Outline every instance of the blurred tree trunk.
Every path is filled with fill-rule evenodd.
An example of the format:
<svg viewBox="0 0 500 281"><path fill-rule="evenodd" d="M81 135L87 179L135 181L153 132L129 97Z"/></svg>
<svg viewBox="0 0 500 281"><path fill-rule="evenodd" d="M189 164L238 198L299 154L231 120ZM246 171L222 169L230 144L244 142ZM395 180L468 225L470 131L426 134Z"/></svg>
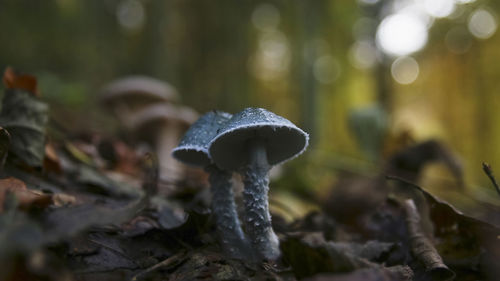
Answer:
<svg viewBox="0 0 500 281"><path fill-rule="evenodd" d="M185 101L202 111L214 109L231 110L238 109L245 106L248 100L248 76L247 59L249 55L249 48L248 35L250 7L247 2L225 0L215 3L210 0L187 0L183 1L177 1L179 14L181 12L179 27L183 29L177 47L178 55L175 68L179 87L186 97Z"/></svg>
<svg viewBox="0 0 500 281"><path fill-rule="evenodd" d="M165 18L167 3L170 1L157 0L148 2L146 22L146 28L144 32L144 40L142 40L142 46L137 50L142 53L136 55L135 58L138 62L140 72L150 75L157 76L163 76L165 71L165 67L168 63L169 52L165 47L165 37L169 35L167 33L168 27Z"/></svg>
<svg viewBox="0 0 500 281"><path fill-rule="evenodd" d="M378 49L381 57L379 61L377 61L375 66L372 71L376 82L376 94L378 103L384 108L387 113L391 114L392 104L392 79L390 65L390 59ZM383 12L387 5L391 5L386 1L379 1L379 3L362 5L362 14L367 17L373 20L374 24L371 28L367 39L375 46L376 44L376 35L377 27L383 18Z"/></svg>
<svg viewBox="0 0 500 281"><path fill-rule="evenodd" d="M319 1L295 1L295 18L297 18L299 23L295 28L296 32L294 44L294 62L295 72L294 76L298 77L301 101L301 114L302 126L311 135L310 144L311 148L316 142L315 136L317 131L318 114L318 88L317 81L314 74L314 64L319 54L315 44L320 35L324 11L326 10L325 2L323 0Z"/></svg>

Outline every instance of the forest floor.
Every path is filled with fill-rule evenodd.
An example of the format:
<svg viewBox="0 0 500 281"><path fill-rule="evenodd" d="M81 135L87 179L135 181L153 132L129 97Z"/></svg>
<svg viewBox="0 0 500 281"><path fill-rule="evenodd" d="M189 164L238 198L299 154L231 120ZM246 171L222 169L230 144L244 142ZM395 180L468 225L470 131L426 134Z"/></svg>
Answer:
<svg viewBox="0 0 500 281"><path fill-rule="evenodd" d="M47 136L45 126L51 126L47 107L38 98L30 77L3 77L7 87L0 114L0 154L2 174L0 184L0 280L269 280L340 280L344 281L435 280L495 280L500 274L500 228L481 219L465 215L452 206L415 184L402 173L381 172L380 176L368 178L354 175L341 176L338 185L356 191L353 182L366 183L359 193L346 193L333 196L330 201L318 202L319 209L291 222L287 221L278 214L273 214L273 227L280 240L281 255L278 260L257 262L230 258L220 249L210 208L210 198L204 173L191 170L176 181L159 180L157 162L153 156L139 152L116 137L108 138L95 134L70 135L59 128L58 137ZM398 155L399 159L415 161L413 149ZM500 210L490 205L489 216L499 218ZM406 197L396 196L395 189L405 191Z"/></svg>

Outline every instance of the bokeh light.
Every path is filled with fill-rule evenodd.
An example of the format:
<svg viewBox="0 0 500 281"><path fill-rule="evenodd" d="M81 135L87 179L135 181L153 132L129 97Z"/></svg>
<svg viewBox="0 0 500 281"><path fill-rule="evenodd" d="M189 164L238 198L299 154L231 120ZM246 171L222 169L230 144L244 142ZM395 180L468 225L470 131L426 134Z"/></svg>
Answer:
<svg viewBox="0 0 500 281"><path fill-rule="evenodd" d="M117 7L116 14L118 22L122 27L128 30L133 31L140 30L144 24L146 15L142 3L136 0L122 0Z"/></svg>
<svg viewBox="0 0 500 281"><path fill-rule="evenodd" d="M395 56L404 56L420 50L425 46L428 36L426 25L426 23L414 15L407 13L396 13L385 18L381 23L378 28L376 37L378 46L387 54Z"/></svg>
<svg viewBox="0 0 500 281"><path fill-rule="evenodd" d="M391 68L391 72L392 76L397 83L405 85L413 83L418 77L419 73L419 66L416 60L411 57L404 56L398 58L392 63Z"/></svg>
<svg viewBox="0 0 500 281"><path fill-rule="evenodd" d="M486 39L491 37L495 32L498 26L497 21L495 17L492 13L485 9L480 8L474 11L471 15L468 22L468 28L471 33L476 37L480 39Z"/></svg>
<svg viewBox="0 0 500 281"><path fill-rule="evenodd" d="M425 2L421 1L411 0L405 1L396 1L400 5L394 4L393 13L402 13L413 16L417 18L422 22L425 23L426 27L429 28L433 25L435 17L428 12L425 7Z"/></svg>
<svg viewBox="0 0 500 281"><path fill-rule="evenodd" d="M351 47L349 51L349 57L351 64L355 67L359 69L368 69L374 66L377 62L377 51L374 45L369 41L356 41Z"/></svg>
<svg viewBox="0 0 500 281"><path fill-rule="evenodd" d="M264 3L258 5L252 12L251 21L254 27L258 30L257 49L254 55L250 58L249 63L250 70L257 79L270 81L281 78L288 71L291 58L289 44L286 35L278 29L281 20L280 11L273 5L269 3Z"/></svg>
<svg viewBox="0 0 500 281"><path fill-rule="evenodd" d="M265 80L272 80L283 76L288 70L291 59L288 40L282 32L276 30L272 32L266 32L259 36L258 44L258 48L254 58L251 61L251 67L255 76L260 79Z"/></svg>
<svg viewBox="0 0 500 281"><path fill-rule="evenodd" d="M436 18L441 18L446 17L452 14L455 9L455 4L454 0L425 0L423 4L425 11L430 15Z"/></svg>

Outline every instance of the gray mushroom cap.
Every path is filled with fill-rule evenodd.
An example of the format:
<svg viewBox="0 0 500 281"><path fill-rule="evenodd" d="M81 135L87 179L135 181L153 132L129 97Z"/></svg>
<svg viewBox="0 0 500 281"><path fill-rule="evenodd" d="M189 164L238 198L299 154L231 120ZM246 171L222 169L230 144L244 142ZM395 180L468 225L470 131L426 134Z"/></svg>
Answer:
<svg viewBox="0 0 500 281"><path fill-rule="evenodd" d="M242 111L234 115L228 122L226 126L222 128L219 134L213 139L209 145L209 152L213 162L223 169L230 170L236 170L248 163L249 154L246 147L249 140L256 138L260 138L265 141L268 163L271 165L279 164L301 154L306 148L308 144L309 135L305 132L286 119L273 113L261 108L247 108Z"/></svg>
<svg viewBox="0 0 500 281"><path fill-rule="evenodd" d="M173 157L182 162L190 165L203 167L209 165L211 162L208 151L208 145L213 138L217 135L219 130L223 127L232 116L231 114L220 111L212 111L205 114L196 121L189 129L181 140L178 146L172 152Z"/></svg>

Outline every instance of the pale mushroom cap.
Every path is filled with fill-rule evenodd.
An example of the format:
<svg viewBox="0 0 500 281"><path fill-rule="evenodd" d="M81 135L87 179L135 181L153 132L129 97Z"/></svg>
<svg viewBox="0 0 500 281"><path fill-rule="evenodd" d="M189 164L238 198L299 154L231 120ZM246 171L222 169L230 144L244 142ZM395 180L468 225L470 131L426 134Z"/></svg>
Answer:
<svg viewBox="0 0 500 281"><path fill-rule="evenodd" d="M266 147L268 164L273 165L279 164L301 154L307 147L309 138L308 134L286 119L273 113L261 108L247 108L232 117L227 124L211 142L209 145L209 152L213 162L223 169L230 170L236 170L248 163L249 154L247 150L248 141L257 137L264 140Z"/></svg>
<svg viewBox="0 0 500 281"><path fill-rule="evenodd" d="M132 130L136 130L149 124L157 122L176 122L187 127L194 122L198 118L198 114L192 109L188 107L169 104L160 103L151 105L128 117L127 123L126 125Z"/></svg>
<svg viewBox="0 0 500 281"><path fill-rule="evenodd" d="M173 157L182 162L190 165L203 167L209 165L211 162L208 152L208 145L212 139L216 136L218 132L227 122L232 116L231 114L220 111L212 111L205 114L196 121L189 129L181 140L178 147L175 148L172 152Z"/></svg>
<svg viewBox="0 0 500 281"><path fill-rule="evenodd" d="M112 103L117 100L129 99L133 101L137 99L149 99L154 102L155 101L176 102L179 98L178 94L174 87L173 87L167 83L157 79L145 76L129 76L127 77L115 80L106 85L101 91L102 93L100 99L104 104Z"/></svg>

